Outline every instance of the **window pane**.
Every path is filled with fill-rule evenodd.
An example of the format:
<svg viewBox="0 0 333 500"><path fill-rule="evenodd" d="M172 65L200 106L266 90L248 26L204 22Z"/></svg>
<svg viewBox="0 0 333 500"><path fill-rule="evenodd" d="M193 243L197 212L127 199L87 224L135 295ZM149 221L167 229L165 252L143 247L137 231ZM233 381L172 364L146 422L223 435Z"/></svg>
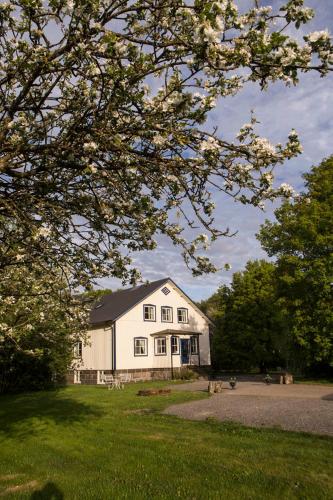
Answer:
<svg viewBox="0 0 333 500"><path fill-rule="evenodd" d="M171 339L171 343L172 353L175 354L179 352L179 341L178 337L172 337Z"/></svg>
<svg viewBox="0 0 333 500"><path fill-rule="evenodd" d="M147 353L147 340L145 339L135 339L135 355L146 355Z"/></svg>
<svg viewBox="0 0 333 500"><path fill-rule="evenodd" d="M155 338L156 354L166 354L166 339L164 338L157 338L156 340Z"/></svg>
<svg viewBox="0 0 333 500"><path fill-rule="evenodd" d="M187 310L185 309L178 309L178 322L183 323L187 323Z"/></svg>
<svg viewBox="0 0 333 500"><path fill-rule="evenodd" d="M191 354L198 354L198 338L196 337L191 337Z"/></svg>
<svg viewBox="0 0 333 500"><path fill-rule="evenodd" d="M78 341L74 347L74 356L77 357L82 357L82 342L80 341Z"/></svg>
<svg viewBox="0 0 333 500"><path fill-rule="evenodd" d="M167 322L172 322L172 318L171 309L170 307L162 307L162 321Z"/></svg>
<svg viewBox="0 0 333 500"><path fill-rule="evenodd" d="M147 320L154 321L155 319L155 307L153 306L144 306L144 319Z"/></svg>

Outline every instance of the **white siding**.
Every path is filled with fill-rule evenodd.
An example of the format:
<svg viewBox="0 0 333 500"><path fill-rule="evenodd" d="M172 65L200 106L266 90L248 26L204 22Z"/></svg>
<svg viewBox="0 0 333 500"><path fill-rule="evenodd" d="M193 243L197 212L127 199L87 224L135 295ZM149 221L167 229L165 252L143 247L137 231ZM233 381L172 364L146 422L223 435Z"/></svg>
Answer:
<svg viewBox="0 0 333 500"><path fill-rule="evenodd" d="M181 358L180 354L171 356L170 335L167 338L167 354L158 356L154 355L154 337L151 336L152 333L168 329L200 333L199 337L200 355L200 365L210 365L209 332L209 327L206 318L195 309L189 300L178 291L171 282L162 286L116 321L116 369L163 368L170 368L172 361L174 367L181 367ZM148 356L134 356L134 337L146 337L148 340ZM156 306L156 322L143 321L143 304L151 304ZM161 306L168 306L173 308L173 323L161 322ZM177 322L177 308L188 308L188 324L182 324ZM161 291L166 285L171 292L166 295ZM198 364L198 356L192 356L192 364ZM182 338L189 338L189 336L185 336Z"/></svg>
<svg viewBox="0 0 333 500"><path fill-rule="evenodd" d="M88 343L82 347L82 363L79 364L78 369L85 370L108 370L112 369L112 343L111 326L106 327L100 327L89 330L87 337Z"/></svg>

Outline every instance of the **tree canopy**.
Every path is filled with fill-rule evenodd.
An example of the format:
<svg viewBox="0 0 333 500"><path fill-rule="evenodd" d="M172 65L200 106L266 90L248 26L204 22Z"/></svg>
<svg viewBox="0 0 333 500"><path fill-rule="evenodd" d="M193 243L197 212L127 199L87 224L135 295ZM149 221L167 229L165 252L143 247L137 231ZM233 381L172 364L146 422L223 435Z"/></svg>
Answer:
<svg viewBox="0 0 333 500"><path fill-rule="evenodd" d="M45 266L35 263L31 266L9 267L2 271L0 283L0 392L27 390L50 387L52 384L62 382L70 365L73 353L73 347L78 340L85 338L87 315L87 309L81 300L72 296L62 277L60 268L56 280L55 275L58 270L54 269L49 273Z"/></svg>
<svg viewBox="0 0 333 500"><path fill-rule="evenodd" d="M88 286L95 276L110 275L134 281L138 272L130 267L130 254L136 251L153 249L156 245L155 235L164 234L181 247L186 263L197 273L213 271L215 266L198 253L210 240L228 234L228 230L214 227L213 189L221 190L241 202L257 205L280 194L291 195L292 189L285 184L276 190L272 188L274 166L299 153L300 146L296 131L290 131L286 145L274 145L255 132L256 119L253 115L232 143L202 125L219 98L234 95L252 81L264 88L278 79L288 85L298 83L299 72L317 71L323 77L333 64L331 38L326 30L310 33L300 42L285 34L288 26L300 27L313 17L314 12L303 5L303 0L290 0L274 9L268 6L259 7L257 0L249 10L240 13L237 1L227 0L186 2L182 0L133 1L14 0L0 5L0 107L1 139L0 168L0 238L0 267L28 264L42 257L49 267L61 268L72 286ZM184 226L197 227L198 222L204 232L185 239Z"/></svg>
<svg viewBox="0 0 333 500"><path fill-rule="evenodd" d="M292 333L296 342L301 348L304 364L328 363L333 365L333 313L332 309L333 299L333 157L330 157L304 175L306 190L293 202L285 201L279 209L275 211L276 222L265 221L258 236L263 247L270 256L277 256L278 292L288 311L292 327Z"/></svg>
<svg viewBox="0 0 333 500"><path fill-rule="evenodd" d="M234 273L230 287L224 285L203 305L205 310L214 318L215 326L213 338L213 359L215 368L224 369L247 370L258 368L262 371L284 365L287 353L286 320L279 304L276 292L275 264L261 260L261 261L248 261L244 271Z"/></svg>
<svg viewBox="0 0 333 500"><path fill-rule="evenodd" d="M244 271L235 273L230 286L224 285L206 301L199 305L214 319L216 327L213 339L213 359L215 368L246 370L253 368L273 368L281 366L301 372L330 373L333 366L333 173L333 157L329 157L305 175L305 190L292 201L285 201L275 212L276 221L267 220L261 228L258 238L270 257L276 257L273 262L260 261L248 262Z"/></svg>

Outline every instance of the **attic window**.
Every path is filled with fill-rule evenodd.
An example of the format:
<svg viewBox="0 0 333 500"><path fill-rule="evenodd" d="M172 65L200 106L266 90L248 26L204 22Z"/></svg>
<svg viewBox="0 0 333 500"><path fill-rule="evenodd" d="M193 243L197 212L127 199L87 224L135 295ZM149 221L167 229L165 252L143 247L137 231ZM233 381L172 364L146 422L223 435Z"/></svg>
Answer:
<svg viewBox="0 0 333 500"><path fill-rule="evenodd" d="M171 292L170 291L167 287L163 287L165 288L162 288L162 292L166 295L167 295Z"/></svg>

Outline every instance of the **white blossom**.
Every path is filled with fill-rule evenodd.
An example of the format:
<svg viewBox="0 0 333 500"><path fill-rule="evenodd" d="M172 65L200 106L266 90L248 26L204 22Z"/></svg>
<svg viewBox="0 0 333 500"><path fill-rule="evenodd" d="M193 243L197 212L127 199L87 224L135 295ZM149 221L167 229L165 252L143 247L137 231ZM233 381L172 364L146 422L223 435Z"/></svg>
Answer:
<svg viewBox="0 0 333 500"><path fill-rule="evenodd" d="M16 300L14 296L10 296L6 297L3 301L4 303L9 305L10 304L15 304Z"/></svg>
<svg viewBox="0 0 333 500"><path fill-rule="evenodd" d="M311 43L315 43L321 40L325 41L330 40L330 35L327 29L323 31L317 31L313 32L306 36Z"/></svg>
<svg viewBox="0 0 333 500"><path fill-rule="evenodd" d="M99 67L95 64L91 64L88 69L89 73L91 76L95 76L100 75L100 71Z"/></svg>
<svg viewBox="0 0 333 500"><path fill-rule="evenodd" d="M279 188L279 189L283 195L289 197L293 197L296 193L293 187L290 185L286 183L282 183Z"/></svg>
<svg viewBox="0 0 333 500"><path fill-rule="evenodd" d="M218 140L213 137L208 137L208 139L202 141L200 145L200 150L204 152L207 151L216 152L221 149L221 147L218 141Z"/></svg>
<svg viewBox="0 0 333 500"><path fill-rule="evenodd" d="M43 227L39 228L39 229L37 233L38 236L45 237L49 236L51 232L51 229L47 227Z"/></svg>
<svg viewBox="0 0 333 500"><path fill-rule="evenodd" d="M154 136L152 140L155 145L160 146L164 145L166 141L166 138L165 138L159 134L158 134Z"/></svg>
<svg viewBox="0 0 333 500"><path fill-rule="evenodd" d="M98 145L93 141L91 141L83 144L83 148L85 152L93 152L97 150L98 149Z"/></svg>
<svg viewBox="0 0 333 500"><path fill-rule="evenodd" d="M275 155L276 151L275 148L270 142L267 138L259 138L259 137L255 139L251 145L251 150L256 154L260 156L261 155Z"/></svg>

